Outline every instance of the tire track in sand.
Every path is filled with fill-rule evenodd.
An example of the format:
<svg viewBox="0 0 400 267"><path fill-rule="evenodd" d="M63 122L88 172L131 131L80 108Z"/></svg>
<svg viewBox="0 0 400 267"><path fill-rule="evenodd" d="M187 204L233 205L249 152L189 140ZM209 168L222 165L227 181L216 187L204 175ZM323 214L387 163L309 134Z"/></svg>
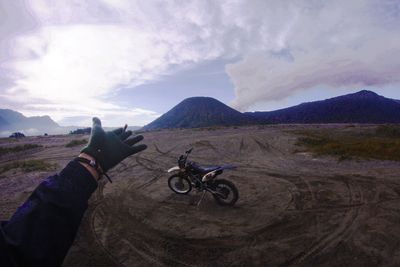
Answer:
<svg viewBox="0 0 400 267"><path fill-rule="evenodd" d="M293 266L297 266L302 264L306 261L312 257L325 251L330 248L334 247L336 245L341 241L348 238L353 231L356 225L356 220L359 214L359 209L362 205L363 201L363 196L361 188L356 184L353 185L348 178L344 177L340 177L346 185L348 191L349 207L339 225L331 232L319 239L306 251L304 251L280 265L280 267ZM357 191L358 195L354 192Z"/></svg>

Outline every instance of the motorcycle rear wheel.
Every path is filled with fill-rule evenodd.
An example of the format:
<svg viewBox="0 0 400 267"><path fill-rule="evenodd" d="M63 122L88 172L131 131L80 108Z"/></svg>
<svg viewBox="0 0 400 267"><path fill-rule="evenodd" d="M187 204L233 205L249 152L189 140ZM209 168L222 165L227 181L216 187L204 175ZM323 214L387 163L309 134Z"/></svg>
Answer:
<svg viewBox="0 0 400 267"><path fill-rule="evenodd" d="M227 180L223 179L219 179L214 182L213 186L215 191L216 191L221 194L213 194L214 199L216 200L219 205L228 206L233 206L237 201L239 197L238 189L236 187L233 183Z"/></svg>
<svg viewBox="0 0 400 267"><path fill-rule="evenodd" d="M178 194L187 194L191 191L192 187L191 183L188 178L179 174L175 174L168 178L168 185L170 189L174 192Z"/></svg>

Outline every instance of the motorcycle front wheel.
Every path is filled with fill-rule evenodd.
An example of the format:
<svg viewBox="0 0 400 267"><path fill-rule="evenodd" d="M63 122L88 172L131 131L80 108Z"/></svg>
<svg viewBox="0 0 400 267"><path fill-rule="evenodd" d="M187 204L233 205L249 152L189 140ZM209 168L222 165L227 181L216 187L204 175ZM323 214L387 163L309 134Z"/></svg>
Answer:
<svg viewBox="0 0 400 267"><path fill-rule="evenodd" d="M239 197L238 189L236 187L233 183L227 180L221 179L215 181L213 185L215 192L213 195L214 199L216 200L218 204L225 206L233 206L237 201Z"/></svg>
<svg viewBox="0 0 400 267"><path fill-rule="evenodd" d="M168 185L170 189L174 192L178 194L187 194L191 191L192 187L191 183L188 178L179 174L175 174L168 178Z"/></svg>

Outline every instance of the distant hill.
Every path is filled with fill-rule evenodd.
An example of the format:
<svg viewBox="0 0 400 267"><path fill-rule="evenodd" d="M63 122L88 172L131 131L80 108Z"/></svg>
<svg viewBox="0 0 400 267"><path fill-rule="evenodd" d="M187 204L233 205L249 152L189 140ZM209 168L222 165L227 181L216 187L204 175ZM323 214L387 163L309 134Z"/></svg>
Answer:
<svg viewBox="0 0 400 267"><path fill-rule="evenodd" d="M164 129L171 128L190 128L216 126L225 126L255 124L296 123L400 123L400 100L386 98L368 90L363 90L356 93L341 96L319 101L305 103L291 107L274 111L266 112L249 112L241 113L210 97L193 97L184 100L169 111L149 124L142 128L142 130Z"/></svg>
<svg viewBox="0 0 400 267"><path fill-rule="evenodd" d="M0 130L2 131L1 136L7 136L9 132L17 131L21 131L30 134L42 134L45 132L53 132L57 131L62 128L48 116L37 116L27 117L20 113L9 109L0 109Z"/></svg>
<svg viewBox="0 0 400 267"><path fill-rule="evenodd" d="M8 136L13 132L22 132L26 135L43 135L44 133L53 134L67 134L70 132L83 127L75 126L60 126L47 115L43 116L38 116L26 117L21 113L13 110L7 109L0 109L0 137L4 137ZM129 126L128 130L136 131L142 127L136 126ZM104 127L105 131L110 131L115 129L118 127Z"/></svg>
<svg viewBox="0 0 400 267"><path fill-rule="evenodd" d="M4 118L0 117L0 129L1 129L8 126L9 124Z"/></svg>
<svg viewBox="0 0 400 267"><path fill-rule="evenodd" d="M400 123L400 101L383 97L371 91L363 90L356 93L341 96L325 100L306 103L291 107L269 112L247 112L245 114L257 120L258 123Z"/></svg>
<svg viewBox="0 0 400 267"><path fill-rule="evenodd" d="M202 127L217 126L240 125L250 124L255 122L252 118L233 109L219 101L213 98L207 97L192 97L184 100L167 112L149 124L143 127L142 130L147 130L171 128L191 128Z"/></svg>

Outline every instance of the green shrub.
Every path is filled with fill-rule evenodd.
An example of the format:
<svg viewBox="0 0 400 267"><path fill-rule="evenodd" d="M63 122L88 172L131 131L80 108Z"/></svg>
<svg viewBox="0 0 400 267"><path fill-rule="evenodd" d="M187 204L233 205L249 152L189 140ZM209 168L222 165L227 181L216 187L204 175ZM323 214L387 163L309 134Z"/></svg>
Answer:
<svg viewBox="0 0 400 267"><path fill-rule="evenodd" d="M42 147L41 145L33 144L26 144L22 145L19 145L11 147L0 147L0 156L6 154L10 153L14 153L22 151L29 150L35 148Z"/></svg>
<svg viewBox="0 0 400 267"><path fill-rule="evenodd" d="M395 137L400 138L400 125L381 125L376 128L376 135L384 137Z"/></svg>
<svg viewBox="0 0 400 267"><path fill-rule="evenodd" d="M393 160L400 161L400 138L394 138L396 132L389 131L385 128L380 134L364 135L354 135L350 133L329 133L331 134L323 137L321 133L317 134L314 132L302 133L303 136L298 138L297 145L302 146L317 155L329 155L336 156L340 160L354 158L352 157L370 159Z"/></svg>
<svg viewBox="0 0 400 267"><path fill-rule="evenodd" d="M329 141L325 138L315 137L300 137L298 140L297 145L317 146L320 145L326 144Z"/></svg>
<svg viewBox="0 0 400 267"><path fill-rule="evenodd" d="M87 140L85 139L81 139L83 140L73 140L66 144L65 147L73 147L85 144L87 143Z"/></svg>
<svg viewBox="0 0 400 267"><path fill-rule="evenodd" d="M11 163L6 164L1 167L0 168L0 174L1 174L10 170L15 169L22 169L23 172L41 171L45 171L54 170L57 166L57 164L53 164L45 162L42 160L29 160L25 161L15 161Z"/></svg>

